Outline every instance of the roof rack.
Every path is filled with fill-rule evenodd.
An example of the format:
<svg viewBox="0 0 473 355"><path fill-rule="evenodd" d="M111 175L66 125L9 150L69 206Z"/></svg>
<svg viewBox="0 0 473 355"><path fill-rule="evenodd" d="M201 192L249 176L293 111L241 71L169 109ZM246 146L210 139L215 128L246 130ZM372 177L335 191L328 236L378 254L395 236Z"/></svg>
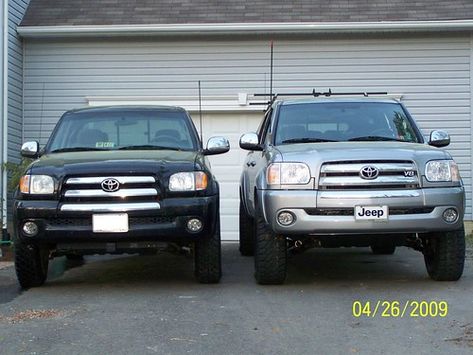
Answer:
<svg viewBox="0 0 473 355"><path fill-rule="evenodd" d="M309 96L318 97L322 96L326 97L337 96L356 96L361 95L365 97L372 95L387 95L387 92L334 92L330 89L326 92L318 92L314 89L309 93L289 93L267 94L257 94L252 95L255 97L262 97L269 96L271 97L269 101L257 102L250 102L250 105L266 105L268 109L276 100L280 96Z"/></svg>

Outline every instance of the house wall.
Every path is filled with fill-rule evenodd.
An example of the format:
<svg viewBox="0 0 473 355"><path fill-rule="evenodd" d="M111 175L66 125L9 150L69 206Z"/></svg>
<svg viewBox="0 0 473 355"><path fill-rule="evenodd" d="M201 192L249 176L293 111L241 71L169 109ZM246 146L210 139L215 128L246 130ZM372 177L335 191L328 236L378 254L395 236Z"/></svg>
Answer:
<svg viewBox="0 0 473 355"><path fill-rule="evenodd" d="M22 141L22 127L23 115L22 111L23 87L23 45L21 40L16 31L16 27L21 22L30 0L9 0L9 4L8 9L9 13L8 24L8 161L18 163L20 157L19 152Z"/></svg>
<svg viewBox="0 0 473 355"><path fill-rule="evenodd" d="M204 95L236 95L243 92L250 93L268 91L269 82L269 42L260 39L218 40L159 40L150 38L139 40L103 39L41 41L28 39L25 46L24 77L24 123L23 132L25 140L38 139L44 145L53 127L65 110L87 106L86 96L196 96L197 81L201 80ZM426 134L432 129L446 129L451 133L452 143L448 149L459 164L467 191L467 219L472 219L472 155L471 108L473 99L471 78L473 53L471 34L460 34L421 36L410 34L401 37L339 38L325 38L275 39L274 70L274 91L311 91L313 87L323 91L330 87L334 91L385 91L402 94L404 102Z"/></svg>
<svg viewBox="0 0 473 355"><path fill-rule="evenodd" d="M0 6L0 137L4 137L4 122L6 119L5 115L6 109L6 83L5 79L7 67L6 65L5 50L5 44L7 41L7 29L6 24L7 4L3 2ZM0 202L0 219L2 226L2 234L1 238L3 239L3 229L6 228L6 204L4 204L2 199ZM3 187L6 180L6 174L0 170L0 195L3 198ZM3 152L4 148L3 144L0 144L0 166L3 166L4 156Z"/></svg>
<svg viewBox="0 0 473 355"><path fill-rule="evenodd" d="M23 45L21 39L16 32L17 25L21 22L30 0L2 0L3 11L7 14L6 20L2 27L4 28L3 47L2 57L4 61L5 69L2 80L6 93L2 107L2 136L1 160L2 164L6 162L19 163L21 158L19 153L22 140L23 106ZM2 171L2 176L1 185L3 228L6 228L7 215L11 208L11 200L7 190L7 180L6 171ZM7 138L5 143L3 139L5 131Z"/></svg>

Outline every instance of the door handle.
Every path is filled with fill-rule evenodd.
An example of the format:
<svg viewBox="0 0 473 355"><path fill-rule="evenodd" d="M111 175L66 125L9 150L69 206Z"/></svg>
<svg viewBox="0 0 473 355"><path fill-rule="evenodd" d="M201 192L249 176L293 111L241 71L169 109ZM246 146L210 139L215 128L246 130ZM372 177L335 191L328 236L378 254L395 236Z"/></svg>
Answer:
<svg viewBox="0 0 473 355"><path fill-rule="evenodd" d="M252 162L247 162L247 166L250 167L250 166L253 167L257 164L256 163L255 161L250 161Z"/></svg>

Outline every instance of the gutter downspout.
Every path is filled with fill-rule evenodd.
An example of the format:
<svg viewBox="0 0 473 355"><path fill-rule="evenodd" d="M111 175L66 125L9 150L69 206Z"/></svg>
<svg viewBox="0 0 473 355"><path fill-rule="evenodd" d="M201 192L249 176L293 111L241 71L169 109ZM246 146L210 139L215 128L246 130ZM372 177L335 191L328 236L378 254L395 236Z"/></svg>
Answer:
<svg viewBox="0 0 473 355"><path fill-rule="evenodd" d="M8 158L8 86L8 16L9 0L3 0L3 43L2 68L3 72L2 95L2 125L1 129L2 145L2 154L0 159L2 165L1 176L2 174L1 183L2 206L1 211L3 237L5 238L7 227L7 170L4 168Z"/></svg>

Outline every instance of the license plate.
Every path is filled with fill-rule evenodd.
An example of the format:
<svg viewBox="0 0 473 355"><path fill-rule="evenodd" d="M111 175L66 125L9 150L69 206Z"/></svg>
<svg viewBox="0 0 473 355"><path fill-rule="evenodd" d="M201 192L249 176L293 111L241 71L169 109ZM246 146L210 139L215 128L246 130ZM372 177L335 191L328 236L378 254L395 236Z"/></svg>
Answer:
<svg viewBox="0 0 473 355"><path fill-rule="evenodd" d="M384 221L388 219L388 206L355 206L355 220L373 220Z"/></svg>
<svg viewBox="0 0 473 355"><path fill-rule="evenodd" d="M92 216L93 232L96 233L124 233L129 231L128 214L124 213L119 214L96 214Z"/></svg>

